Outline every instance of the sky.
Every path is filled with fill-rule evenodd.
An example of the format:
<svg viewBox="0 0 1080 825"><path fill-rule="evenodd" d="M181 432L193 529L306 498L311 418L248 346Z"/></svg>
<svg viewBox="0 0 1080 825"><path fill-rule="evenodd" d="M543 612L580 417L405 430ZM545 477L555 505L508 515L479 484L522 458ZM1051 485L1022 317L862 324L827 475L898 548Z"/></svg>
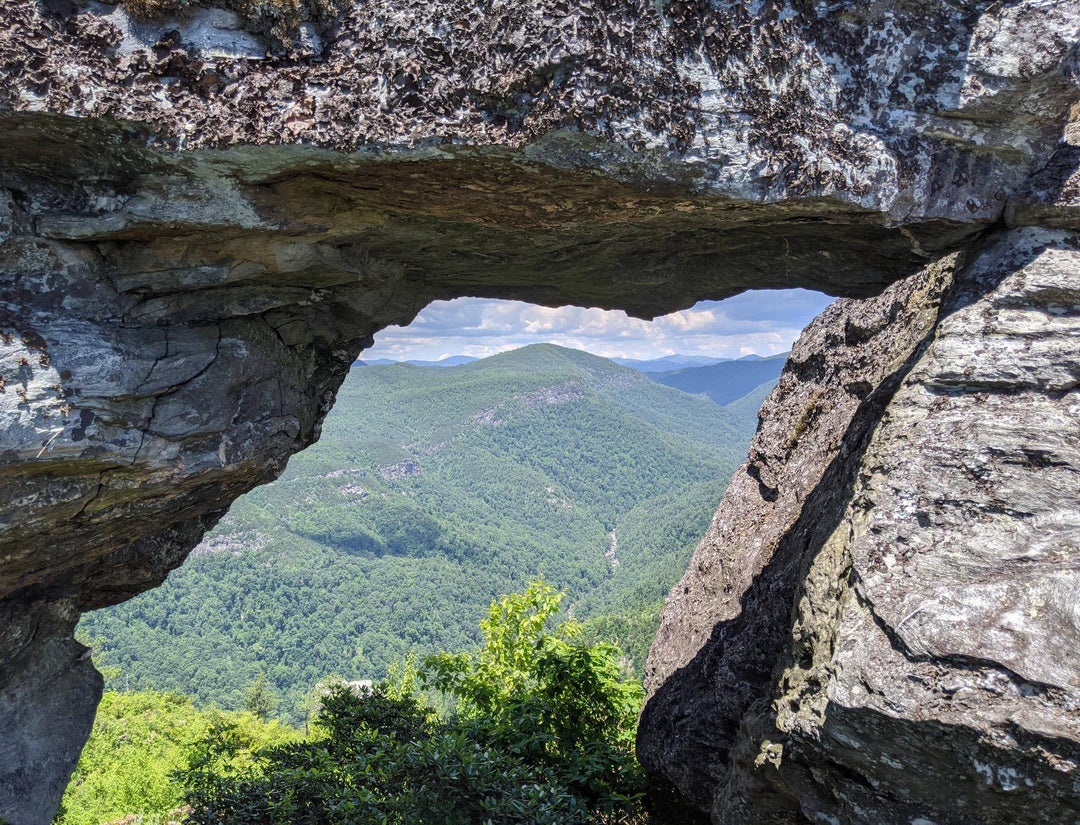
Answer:
<svg viewBox="0 0 1080 825"><path fill-rule="evenodd" d="M736 358L751 354L766 356L786 352L807 323L835 299L806 289L769 291L750 291L722 301L703 301L688 309L647 321L629 317L624 312L576 307L547 308L521 302L470 298L433 302L407 327L391 326L375 336L375 344L359 356L366 361L384 358L395 360L438 360L455 354L483 357L534 343L549 342L607 357L651 359L673 354Z"/></svg>

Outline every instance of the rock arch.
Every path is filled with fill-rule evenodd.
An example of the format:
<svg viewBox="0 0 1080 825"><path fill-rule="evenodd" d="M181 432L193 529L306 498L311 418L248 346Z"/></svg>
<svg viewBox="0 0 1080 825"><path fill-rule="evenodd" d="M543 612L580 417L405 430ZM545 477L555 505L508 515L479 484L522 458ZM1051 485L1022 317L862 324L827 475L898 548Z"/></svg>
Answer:
<svg viewBox="0 0 1080 825"><path fill-rule="evenodd" d="M1076 284L1074 107L1080 3L1006 3L634 2L369 3L305 23L271 44L225 9L193 10L173 20L135 22L119 7L60 0L7 0L0 42L0 450L0 815L17 824L47 822L89 726L101 682L71 632L79 613L155 586L240 493L277 475L290 454L313 441L349 364L378 328L408 321L431 299L469 295L603 306L651 316L752 287L806 286L857 299L821 319L805 336L726 507L753 523L718 520L669 606L656 648L640 749L646 764L724 822L764 810L779 821L1072 821L1077 759L1077 617L1070 587L1080 525L1061 490L1076 489ZM1020 426L1026 414L1042 416L1047 427ZM961 546L960 554L933 555L931 546ZM968 520L996 528L966 533Z"/></svg>

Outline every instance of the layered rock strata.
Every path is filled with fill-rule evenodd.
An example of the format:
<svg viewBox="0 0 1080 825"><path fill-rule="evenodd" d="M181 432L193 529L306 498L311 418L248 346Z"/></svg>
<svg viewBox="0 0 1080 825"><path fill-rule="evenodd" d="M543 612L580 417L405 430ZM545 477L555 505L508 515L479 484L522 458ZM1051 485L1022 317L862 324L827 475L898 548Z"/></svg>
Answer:
<svg viewBox="0 0 1080 825"><path fill-rule="evenodd" d="M937 612L903 601L901 580L937 575L892 550L893 579L879 573L868 538L827 553L866 474L857 460L894 449L878 439L891 397L915 411L929 394L909 390L951 319L995 293L986 251L1054 262L1039 293L1009 292L1023 317L1054 316L1048 341L1070 340L1069 230L1076 227L1076 148L1061 137L1076 99L1078 2L683 2L371 2L298 22L290 37L271 41L227 9L192 7L178 17L136 21L119 6L72 0L0 0L0 709L0 816L16 824L48 822L89 725L101 682L70 632L79 614L156 585L240 493L279 474L290 454L312 442L350 364L378 328L408 321L430 300L470 295L622 308L646 317L753 287L805 286L875 300L836 311L804 341L759 434L748 476L733 485L734 501L760 508L756 541L732 544L673 600L656 650L641 750L648 764L700 804L737 821L742 803L851 822L902 797L922 804L918 788L862 798L841 781L858 773L829 742L831 718L917 765L924 764L886 717L914 723L924 707L894 686L886 706L853 697L856 667L832 652L858 614L838 607L857 592L909 670L977 655ZM1042 717L1006 692L993 713L1025 709L1014 745L990 753L1040 754L1068 690L1036 668L1059 649L1032 643L994 662L1047 693ZM993 365L1029 389L996 393L995 400L1059 393L1054 420L1076 422L1066 382L1044 386L1020 374L1056 357L1031 334L985 327L978 340L1029 342L995 348ZM1068 538L1071 523L1049 493L1036 500L991 465L1004 520L1032 512ZM961 535L961 519L944 505L929 507L919 535ZM904 498L880 479L863 496L884 514L905 512ZM953 477L927 461L889 471L913 486ZM1032 582L1055 622L1069 619L1035 564ZM1060 813L1059 774L1032 772ZM974 581L983 567L941 562L955 581ZM1067 443L1030 448L1070 467ZM971 736L988 743L1004 723L984 720ZM958 422L997 407L973 404L953 408ZM930 371L964 373L957 350ZM963 432L917 429L925 444ZM934 723L958 729L959 717L943 710ZM952 822L977 809L957 800ZM794 604L801 648L790 642ZM961 390L934 394L960 406Z"/></svg>

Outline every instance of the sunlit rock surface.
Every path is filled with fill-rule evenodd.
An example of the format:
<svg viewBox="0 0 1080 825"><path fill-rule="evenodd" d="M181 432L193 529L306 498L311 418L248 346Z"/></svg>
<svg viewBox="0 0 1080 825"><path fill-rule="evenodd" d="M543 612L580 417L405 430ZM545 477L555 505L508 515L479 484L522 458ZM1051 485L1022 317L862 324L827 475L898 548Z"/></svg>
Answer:
<svg viewBox="0 0 1080 825"><path fill-rule="evenodd" d="M1076 237L1063 231L1025 229L991 235L966 263L948 260L870 300L838 302L805 331L774 394L764 403L762 426L685 578L669 597L646 677L655 692L643 717L639 741L641 758L723 822L775 821L1048 823L1078 821L1080 738L1080 604L1077 594L1080 529L1076 500L1080 470L1080 253Z"/></svg>
<svg viewBox="0 0 1080 825"><path fill-rule="evenodd" d="M1072 234L1027 230L992 239L965 270L943 308L941 321L897 392L867 446L846 511L809 570L798 602L789 661L779 681L776 700L778 742L788 737L779 768L780 780L797 791L805 812L851 821L913 820L1030 823L1076 822L1080 817L1080 516L1076 495L1080 485L1080 251Z"/></svg>
<svg viewBox="0 0 1080 825"><path fill-rule="evenodd" d="M369 3L349 5L339 19L300 19L284 39L224 8L193 8L177 19L134 21L119 6L61 0L1 0L0 14L0 538L0 815L15 824L47 822L87 731L100 684L69 633L81 611L119 601L160 582L239 494L278 475L290 454L312 442L348 366L378 328L408 321L430 300L468 295L616 307L647 317L753 287L805 286L857 298L810 331L765 414L746 477L736 478L729 503L668 609L654 655L640 751L647 765L721 820L740 821L740 805L824 821L913 821L899 799L930 821L1073 821L1065 778L1072 776L1075 604L1064 600L1076 554L1076 524L1064 502L1075 488L1075 316L1076 151L1067 121L1076 101L1078 2L709 2ZM933 705L911 685L932 666L948 673ZM953 791L937 767L971 746L984 749L954 770ZM1031 787L1045 789L1039 813L1022 804ZM907 767L908 785L888 773L886 757ZM965 717L966 678L978 687ZM926 748L910 730L936 732Z"/></svg>

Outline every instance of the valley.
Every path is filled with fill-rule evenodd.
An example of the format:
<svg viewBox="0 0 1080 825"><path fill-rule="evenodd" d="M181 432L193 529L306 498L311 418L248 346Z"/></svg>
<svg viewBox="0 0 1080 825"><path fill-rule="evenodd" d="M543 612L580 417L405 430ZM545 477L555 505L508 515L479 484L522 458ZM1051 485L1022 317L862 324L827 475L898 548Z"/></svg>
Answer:
<svg viewBox="0 0 1080 825"><path fill-rule="evenodd" d="M350 679L381 678L393 663L437 651L474 647L479 619L492 599L539 577L567 593L567 613L584 622L587 637L619 643L639 680L664 597L684 569L735 468L743 461L767 383L727 406L656 383L647 374L580 351L541 344L454 366L377 365L353 367L317 444L294 458L280 480L244 495L163 587L117 606L86 615L79 629L112 689L174 690L223 708L240 709L252 684L264 678L275 701L275 714L295 725L305 720L312 686L331 673Z"/></svg>

